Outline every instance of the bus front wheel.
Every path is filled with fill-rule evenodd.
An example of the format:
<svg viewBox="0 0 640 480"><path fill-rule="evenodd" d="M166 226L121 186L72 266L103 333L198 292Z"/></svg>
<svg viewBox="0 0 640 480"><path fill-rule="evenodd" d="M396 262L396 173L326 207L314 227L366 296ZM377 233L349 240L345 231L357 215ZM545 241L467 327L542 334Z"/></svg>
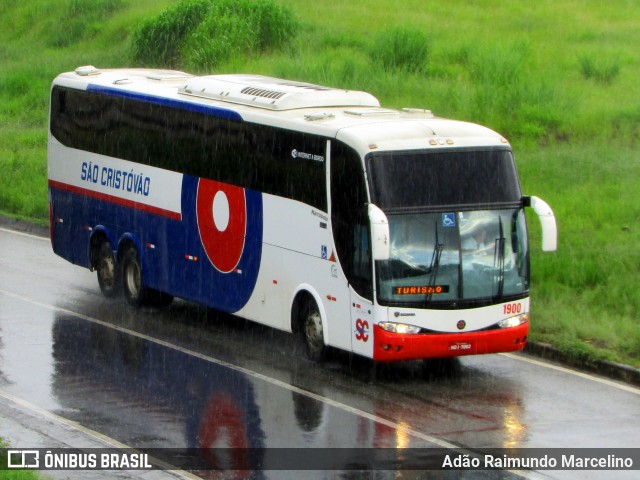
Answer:
<svg viewBox="0 0 640 480"><path fill-rule="evenodd" d="M309 300L305 305L302 311L302 331L306 347L308 358L314 361L322 361L326 356L326 347L324 341L323 329L321 316L315 301Z"/></svg>

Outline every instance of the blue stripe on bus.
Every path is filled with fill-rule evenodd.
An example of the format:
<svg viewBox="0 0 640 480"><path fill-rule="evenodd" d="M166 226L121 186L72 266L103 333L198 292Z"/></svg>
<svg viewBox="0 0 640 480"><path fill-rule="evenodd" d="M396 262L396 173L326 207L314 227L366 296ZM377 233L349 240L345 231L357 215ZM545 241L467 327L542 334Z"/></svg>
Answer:
<svg viewBox="0 0 640 480"><path fill-rule="evenodd" d="M242 121L242 117L235 111L213 106L195 103L169 98L129 91L100 85L90 84L86 91L112 96L137 100L142 102L190 111L221 118Z"/></svg>

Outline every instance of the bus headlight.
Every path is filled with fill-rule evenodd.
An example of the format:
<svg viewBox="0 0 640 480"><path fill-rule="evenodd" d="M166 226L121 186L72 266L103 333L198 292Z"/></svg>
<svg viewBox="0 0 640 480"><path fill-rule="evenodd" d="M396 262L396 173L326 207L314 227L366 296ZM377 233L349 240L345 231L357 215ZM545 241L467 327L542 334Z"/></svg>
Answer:
<svg viewBox="0 0 640 480"><path fill-rule="evenodd" d="M497 323L500 328L505 328L516 327L521 325L529 321L529 313L523 314L504 319Z"/></svg>
<svg viewBox="0 0 640 480"><path fill-rule="evenodd" d="M378 325L383 329L389 332L401 334L415 334L420 333L421 327L401 323L389 322L380 322Z"/></svg>

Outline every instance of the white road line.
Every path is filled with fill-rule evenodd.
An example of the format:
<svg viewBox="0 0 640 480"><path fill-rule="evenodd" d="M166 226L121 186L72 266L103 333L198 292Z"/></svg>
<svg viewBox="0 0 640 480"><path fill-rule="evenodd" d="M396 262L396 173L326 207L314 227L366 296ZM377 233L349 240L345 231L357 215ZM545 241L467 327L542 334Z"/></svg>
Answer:
<svg viewBox="0 0 640 480"><path fill-rule="evenodd" d="M640 395L640 389L629 385L619 383L582 372L563 367L546 362L510 353L502 353L501 355L520 361L555 370L576 376L628 392L636 395ZM47 238L0 227L0 231L3 232L27 237L42 241L48 241ZM64 310L66 312L78 316L87 320L96 322L111 328L119 328L109 324L76 313ZM34 302L27 298L18 296L18 298L49 308L60 310L55 307ZM132 331L122 330L133 335L153 341L160 342ZM236 367L219 360L211 359L215 363L233 368ZM184 352L199 356L197 353L184 350ZM179 348L170 344L165 345L183 351ZM299 393L295 387L289 386L291 390ZM308 396L314 399L312 392L307 392ZM242 371L241 366L235 369ZM8 292L4 292L10 295L17 296ZM325 400L331 402L330 398ZM256 375L261 375L254 372L252 372ZM203 359L209 359L208 356ZM275 382L277 380L271 379Z"/></svg>
<svg viewBox="0 0 640 480"><path fill-rule="evenodd" d="M43 409L21 398L0 389L0 396L37 414L55 422L63 424L70 427L98 440L101 444L106 444L107 448L132 448L127 445L121 443L116 440L93 430L89 429L74 421L60 416L45 409Z"/></svg>
<svg viewBox="0 0 640 480"><path fill-rule="evenodd" d="M70 310L36 301L22 295L2 289L0 289L0 293L25 302L47 309L74 316L92 323L124 333L186 354L233 370L248 376L313 399L355 415L389 427L421 440L428 442L443 448L452 449L467 452L465 448L407 427L406 426L343 403L300 388L279 380L207 355L184 348L156 338L82 314ZM535 479L540 478L537 473L518 470L506 470L525 479ZM475 456L474 452L468 451L470 455ZM96 436L102 434L95 432Z"/></svg>
<svg viewBox="0 0 640 480"><path fill-rule="evenodd" d="M400 424L337 401L294 386L282 381L216 358L178 346L168 342L116 325L85 315L62 308L36 301L27 297L0 288L0 293L37 306L58 312L74 316L98 325L118 331L186 354L236 371L253 378L258 379L279 387L319 401L329 405L370 420L404 432L417 438L444 448L458 449L459 446L406 427Z"/></svg>
<svg viewBox="0 0 640 480"><path fill-rule="evenodd" d="M16 396L0 389L0 397L1 397L43 417L76 430L84 434L97 440L107 448L130 449L136 450L134 448L96 431L88 428L72 420L65 418L31 403L24 399ZM200 478L188 472L181 470L157 459L153 459L154 463L164 469L167 473L171 473L182 479L195 480Z"/></svg>
<svg viewBox="0 0 640 480"><path fill-rule="evenodd" d="M26 237L42 241L48 242L49 240L47 237L39 236L23 232L8 229L1 227L0 228L0 232L2 232L17 235Z"/></svg>
<svg viewBox="0 0 640 480"><path fill-rule="evenodd" d="M104 321L62 308L36 301L22 295L0 289L0 292L17 299L51 310L72 315L90 322L134 336L157 344L239 372L251 377L258 379L279 387L316 400L350 413L404 432L421 440L432 443L441 447L454 449L460 447L453 444L409 428L405 426L348 405L297 387L248 369L196 352L175 345L126 328L114 325ZM32 235L1 228L0 231L28 237L40 240L48 240L45 238Z"/></svg>
<svg viewBox="0 0 640 480"><path fill-rule="evenodd" d="M516 354L508 353L502 353L501 355L519 361L558 371L564 373L573 375L585 379L599 383L631 393L636 395L640 395L640 389L630 385L619 383L603 378L594 376L590 374L553 364Z"/></svg>

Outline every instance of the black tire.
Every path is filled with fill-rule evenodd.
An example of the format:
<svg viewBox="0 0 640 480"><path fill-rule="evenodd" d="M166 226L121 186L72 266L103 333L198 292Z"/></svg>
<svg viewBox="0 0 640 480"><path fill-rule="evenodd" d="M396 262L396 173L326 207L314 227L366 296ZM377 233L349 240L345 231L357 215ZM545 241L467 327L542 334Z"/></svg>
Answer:
<svg viewBox="0 0 640 480"><path fill-rule="evenodd" d="M314 300L308 300L303 307L301 311L301 328L302 334L306 348L308 358L313 361L320 362L326 358L327 348L324 341L322 322L321 316L318 308Z"/></svg>
<svg viewBox="0 0 640 480"><path fill-rule="evenodd" d="M120 277L117 263L110 245L106 239L102 239L95 250L93 265L96 271L98 283L101 291L104 296L110 298L114 297L118 293L120 286Z"/></svg>
<svg viewBox="0 0 640 480"><path fill-rule="evenodd" d="M149 288L145 286L139 254L134 247L128 247L123 253L121 261L121 276L122 288L124 297L128 304L134 307L148 306L163 307L170 305L174 297L166 293Z"/></svg>
<svg viewBox="0 0 640 480"><path fill-rule="evenodd" d="M128 247L124 252L121 258L121 273L123 292L124 297L128 304L135 307L139 307L145 304L146 290L143 281L142 268L138 253L136 249L132 247Z"/></svg>

